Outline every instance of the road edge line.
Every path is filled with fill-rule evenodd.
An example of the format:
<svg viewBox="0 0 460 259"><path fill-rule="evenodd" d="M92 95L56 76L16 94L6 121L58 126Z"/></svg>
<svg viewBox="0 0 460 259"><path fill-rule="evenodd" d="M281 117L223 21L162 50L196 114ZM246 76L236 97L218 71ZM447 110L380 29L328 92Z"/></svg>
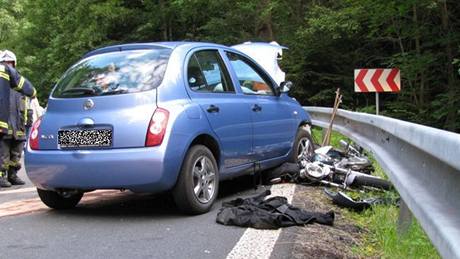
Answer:
<svg viewBox="0 0 460 259"><path fill-rule="evenodd" d="M243 234L239 240L231 251L226 257L227 259L248 258L253 258L268 259L272 252L278 238L281 232L281 228L276 230L262 230L258 229L248 228ZM286 197L289 203L291 203L295 192L296 184L278 184L271 187L271 196L282 196Z"/></svg>

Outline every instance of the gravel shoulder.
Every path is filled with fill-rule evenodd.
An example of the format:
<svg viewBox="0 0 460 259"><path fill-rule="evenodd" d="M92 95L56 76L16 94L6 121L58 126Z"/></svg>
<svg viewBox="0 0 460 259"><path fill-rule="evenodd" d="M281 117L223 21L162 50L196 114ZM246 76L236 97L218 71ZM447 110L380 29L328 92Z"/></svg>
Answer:
<svg viewBox="0 0 460 259"><path fill-rule="evenodd" d="M352 247L360 244L360 237L364 230L360 228L350 219L345 216L342 209L334 205L326 196L323 192L324 187L316 186L309 186L297 185L295 195L292 203L293 205L306 210L320 212L326 212L332 210L335 212L335 221L333 226L328 226L317 224L312 224L301 227L284 228L272 253L271 258L359 258L359 256L353 253Z"/></svg>

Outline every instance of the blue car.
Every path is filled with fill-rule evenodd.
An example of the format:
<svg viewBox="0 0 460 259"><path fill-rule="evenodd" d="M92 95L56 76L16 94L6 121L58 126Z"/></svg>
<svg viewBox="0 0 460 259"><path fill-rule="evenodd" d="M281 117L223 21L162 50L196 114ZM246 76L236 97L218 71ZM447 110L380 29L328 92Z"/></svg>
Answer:
<svg viewBox="0 0 460 259"><path fill-rule="evenodd" d="M129 44L105 47L90 52L67 70L57 83L49 97L47 111L32 127L25 156L25 163L28 176L36 186L40 198L48 206L55 209L71 208L77 205L84 193L98 189L125 189L135 192L153 193L171 191L178 208L187 213L198 214L208 212L217 196L219 181L275 167L287 161L296 162L299 156L313 150L309 130L310 118L297 101L287 95L291 82L284 82L278 85L267 72L251 58L234 48L208 43L178 42Z"/></svg>

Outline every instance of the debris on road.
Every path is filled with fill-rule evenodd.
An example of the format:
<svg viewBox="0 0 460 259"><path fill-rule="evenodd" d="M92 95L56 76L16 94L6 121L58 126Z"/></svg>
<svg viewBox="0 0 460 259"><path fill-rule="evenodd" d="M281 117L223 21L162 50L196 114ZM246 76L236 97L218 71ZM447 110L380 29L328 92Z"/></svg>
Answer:
<svg viewBox="0 0 460 259"><path fill-rule="evenodd" d="M250 227L258 229L277 229L281 227L302 226L306 224L317 223L327 225L333 225L334 219L334 212L330 211L326 213L322 213L312 212L297 208L288 203L286 197L277 196L266 199L264 198L272 193L268 189L266 191L255 196L244 199L240 198L227 202L223 203L223 207L218 211L216 222L225 225L231 225L245 227Z"/></svg>
<svg viewBox="0 0 460 259"><path fill-rule="evenodd" d="M332 199L333 203L341 207L352 209L356 211L362 211L374 205L383 204L385 205L397 203L397 200L386 198L375 197L364 199L357 201L352 198L343 192L339 191L338 192L334 192L325 188L324 192Z"/></svg>

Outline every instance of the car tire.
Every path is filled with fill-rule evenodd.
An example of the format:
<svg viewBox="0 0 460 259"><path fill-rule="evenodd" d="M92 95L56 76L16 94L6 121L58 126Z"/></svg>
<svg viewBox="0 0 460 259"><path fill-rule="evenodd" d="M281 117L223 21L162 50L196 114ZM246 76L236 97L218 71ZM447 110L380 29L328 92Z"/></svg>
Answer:
<svg viewBox="0 0 460 259"><path fill-rule="evenodd" d="M194 215L208 212L211 208L218 194L219 180L219 175L217 163L211 151L206 146L200 145L193 145L188 151L183 162L178 180L172 192L174 200L178 208L185 213Z"/></svg>
<svg viewBox="0 0 460 259"><path fill-rule="evenodd" d="M46 205L51 208L60 210L61 209L69 209L73 208L78 204L81 199L83 195L83 193L77 193L66 196L64 196L54 191L45 190L39 189L37 189L38 194L42 202Z"/></svg>
<svg viewBox="0 0 460 259"><path fill-rule="evenodd" d="M309 132L301 127L300 127L297 132L296 136L292 150L292 152L288 161L288 162L295 163L299 163L299 159L301 154L302 149L306 151L308 156L312 156L314 152L314 143L311 136Z"/></svg>

